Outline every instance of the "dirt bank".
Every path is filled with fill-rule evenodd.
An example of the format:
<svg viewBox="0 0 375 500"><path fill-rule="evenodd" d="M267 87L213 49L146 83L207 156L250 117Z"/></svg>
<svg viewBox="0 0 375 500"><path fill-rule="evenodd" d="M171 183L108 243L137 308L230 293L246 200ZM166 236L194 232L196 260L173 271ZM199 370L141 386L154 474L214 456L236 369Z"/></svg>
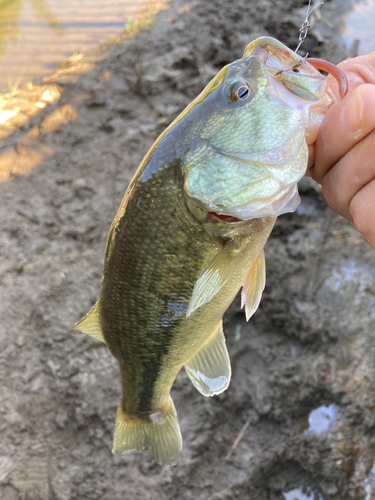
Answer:
<svg viewBox="0 0 375 500"><path fill-rule="evenodd" d="M173 468L156 466L148 451L118 458L111 455L112 435L120 388L116 363L103 345L69 327L83 315L98 298L106 234L132 174L155 138L199 92L204 84L225 64L241 56L244 46L258 35L270 34L295 47L300 19L293 10L304 3L286 0L189 2L173 0L170 9L160 14L152 29L113 47L95 67L72 84L57 81L64 93L1 142L0 154L21 164L32 155L30 176L11 175L9 182L0 184L0 498L7 500L100 500L166 499L223 500L240 499L263 500L299 499L368 500L375 497L374 441L375 415L375 253L348 223L329 212L313 184L306 181L301 186L303 201L296 213L280 217L266 249L267 285L260 309L247 325L237 300L225 316L225 330L234 373L229 389L218 397L206 399L195 390L183 371L172 389L184 440L184 451L179 465ZM305 46L312 54L317 46L321 56L337 62L340 52L333 38L321 48L312 35ZM230 448L245 425L245 431L236 449ZM320 428L313 409L320 410Z"/></svg>

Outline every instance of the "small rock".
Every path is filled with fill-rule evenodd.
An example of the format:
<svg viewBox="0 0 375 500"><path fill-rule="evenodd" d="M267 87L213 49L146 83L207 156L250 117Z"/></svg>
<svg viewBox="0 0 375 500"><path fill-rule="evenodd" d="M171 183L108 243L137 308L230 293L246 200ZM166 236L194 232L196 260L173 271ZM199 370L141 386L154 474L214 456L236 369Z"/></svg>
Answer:
<svg viewBox="0 0 375 500"><path fill-rule="evenodd" d="M68 416L66 411L62 409L60 411L59 409L55 418L55 422L57 426L61 429L64 429L68 420Z"/></svg>
<svg viewBox="0 0 375 500"><path fill-rule="evenodd" d="M81 178L78 178L74 180L72 184L72 187L75 192L78 192L84 189L88 188L87 182L85 179Z"/></svg>
<svg viewBox="0 0 375 500"><path fill-rule="evenodd" d="M15 343L17 347L22 347L24 344L24 338L21 336L19 336L16 341Z"/></svg>
<svg viewBox="0 0 375 500"><path fill-rule="evenodd" d="M41 374L40 376L35 377L31 382L28 388L30 392L39 392L41 388L42 389L45 384L45 376L44 378Z"/></svg>
<svg viewBox="0 0 375 500"><path fill-rule="evenodd" d="M61 369L61 366L59 364L55 364L52 360L48 360L47 362L47 366L48 366L53 376L55 376L57 372Z"/></svg>
<svg viewBox="0 0 375 500"><path fill-rule="evenodd" d="M332 483L322 482L321 481L320 485L322 492L326 495L330 496L334 496L338 493L338 489L336 485Z"/></svg>
<svg viewBox="0 0 375 500"><path fill-rule="evenodd" d="M284 490L286 486L286 479L280 476L275 476L270 479L269 484L270 488L275 491L280 491Z"/></svg>

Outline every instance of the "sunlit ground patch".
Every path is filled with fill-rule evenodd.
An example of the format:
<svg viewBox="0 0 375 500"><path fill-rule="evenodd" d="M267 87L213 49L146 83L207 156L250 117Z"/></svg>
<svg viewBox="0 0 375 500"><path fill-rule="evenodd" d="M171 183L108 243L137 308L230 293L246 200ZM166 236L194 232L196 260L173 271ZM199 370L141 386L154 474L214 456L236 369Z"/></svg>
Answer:
<svg viewBox="0 0 375 500"><path fill-rule="evenodd" d="M67 103L56 109L56 106L48 107L57 104L64 90L64 85L68 83L74 83L84 74L94 69L98 62L108 56L108 52L115 45L152 26L154 14L168 7L168 0L161 0L150 3L146 2L146 7L142 10L142 14L132 21L127 23L122 34L111 41L86 55L82 54L75 54L65 60L53 74L43 79L43 84L33 85L30 81L25 88L19 90L18 85L13 87L9 93L0 95L0 182L7 181L11 174L16 175L27 174L35 167L54 154L53 148L42 144L39 139L41 135L51 134L78 118L78 102ZM99 77L104 81L109 81L112 76L112 72L106 71ZM13 141L13 134L19 129L25 126L25 130ZM27 130L28 124L33 118L34 122L30 130ZM42 116L38 116L43 111Z"/></svg>

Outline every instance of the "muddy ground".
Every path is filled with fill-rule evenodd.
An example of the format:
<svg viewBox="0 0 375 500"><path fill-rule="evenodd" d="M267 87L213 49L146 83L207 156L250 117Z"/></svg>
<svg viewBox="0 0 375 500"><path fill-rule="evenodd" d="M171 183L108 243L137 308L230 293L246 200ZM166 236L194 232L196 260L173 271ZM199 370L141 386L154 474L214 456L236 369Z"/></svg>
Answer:
<svg viewBox="0 0 375 500"><path fill-rule="evenodd" d="M241 56L244 46L258 35L270 34L295 47L300 20L295 9L304 3L292 0L173 1L169 9L160 13L153 28L109 49L95 68L71 84L56 77L51 86L59 84L63 94L1 141L0 155L34 167L29 176L11 174L8 182L0 183L0 314L0 499L71 500L185 499L204 500L375 499L375 471L373 467L375 444L375 251L359 236L354 227L329 211L313 182L302 182L302 203L295 214L281 216L266 247L267 283L260 309L247 324L237 299L226 315L224 325L234 374L228 391L208 400L196 391L183 371L179 374L172 391L182 430L184 449L180 462L175 468L156 466L148 451L117 458L111 454L112 433L120 392L117 364L104 345L70 328L98 299L106 235L131 176L156 137L195 96L221 66ZM312 34L304 47L335 62L344 55L335 39L327 39L323 47ZM324 424L319 430L311 412L318 408ZM231 449L241 431L239 445Z"/></svg>

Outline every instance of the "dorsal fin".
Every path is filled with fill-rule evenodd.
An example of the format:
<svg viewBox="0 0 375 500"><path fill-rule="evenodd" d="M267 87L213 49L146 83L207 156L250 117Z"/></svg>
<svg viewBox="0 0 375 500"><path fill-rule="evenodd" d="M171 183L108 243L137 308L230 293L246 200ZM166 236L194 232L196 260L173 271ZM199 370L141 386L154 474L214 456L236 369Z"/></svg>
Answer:
<svg viewBox="0 0 375 500"><path fill-rule="evenodd" d="M248 321L258 308L265 285L266 278L264 250L262 250L254 263L248 273L241 294L241 309L244 305L245 307L246 320Z"/></svg>
<svg viewBox="0 0 375 500"><path fill-rule="evenodd" d="M223 333L222 320L215 332L201 348L185 365L186 372L194 385L204 396L212 396L220 393L226 390L229 384L231 376L231 370L230 361L225 342L225 338Z"/></svg>
<svg viewBox="0 0 375 500"><path fill-rule="evenodd" d="M103 275L104 275L108 261L112 251L115 237L115 233L117 225L117 221L113 221L108 234L107 239L104 257L104 264Z"/></svg>
<svg viewBox="0 0 375 500"><path fill-rule="evenodd" d="M100 300L95 303L95 304L86 316L79 322L74 325L73 328L81 331L87 334L100 341L105 342L100 323Z"/></svg>

